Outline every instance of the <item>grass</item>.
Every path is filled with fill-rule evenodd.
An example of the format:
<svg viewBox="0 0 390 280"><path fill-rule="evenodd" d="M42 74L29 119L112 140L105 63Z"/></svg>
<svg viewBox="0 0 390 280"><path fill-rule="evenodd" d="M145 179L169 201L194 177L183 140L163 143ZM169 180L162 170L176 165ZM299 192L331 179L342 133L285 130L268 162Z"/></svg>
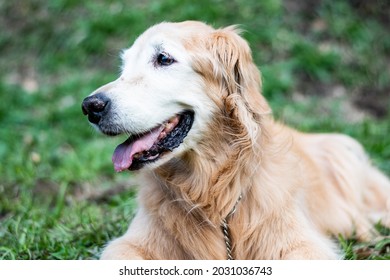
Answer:
<svg viewBox="0 0 390 280"><path fill-rule="evenodd" d="M121 140L101 137L89 127L80 107L81 100L97 87L116 78L119 67L118 52L128 46L147 27L160 21L203 20L218 27L233 24L241 24L246 31L244 35L252 47L255 61L263 73L264 92L279 119L304 131L336 131L349 134L363 143L375 163L390 176L390 131L389 100L390 78L388 74L390 51L390 36L384 15L390 8L384 0L370 6L361 1L314 1L309 5L296 1L268 0L200 1L178 0L157 1L61 0L46 1L33 0L21 2L3 1L0 5L2 31L0 35L0 124L0 259L95 259L106 242L125 231L136 207L135 194L131 174L115 174L110 159L114 148ZM339 238L347 259L390 259L389 231L378 225L382 237L380 241L365 244Z"/></svg>

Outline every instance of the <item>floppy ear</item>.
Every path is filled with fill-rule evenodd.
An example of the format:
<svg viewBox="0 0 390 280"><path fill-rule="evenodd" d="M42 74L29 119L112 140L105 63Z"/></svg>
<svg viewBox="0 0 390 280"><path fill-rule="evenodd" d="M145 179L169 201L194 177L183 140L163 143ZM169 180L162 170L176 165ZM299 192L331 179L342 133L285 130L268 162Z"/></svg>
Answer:
<svg viewBox="0 0 390 280"><path fill-rule="evenodd" d="M248 44L243 38L239 36L239 30L234 26L214 31L211 36L208 47L213 57L213 73L220 82L222 87L223 98L225 101L225 113L235 124L243 127L250 138L254 141L259 129L260 122L263 115L271 113L270 107L264 98L261 93L261 80L260 73L253 61L250 48Z"/></svg>

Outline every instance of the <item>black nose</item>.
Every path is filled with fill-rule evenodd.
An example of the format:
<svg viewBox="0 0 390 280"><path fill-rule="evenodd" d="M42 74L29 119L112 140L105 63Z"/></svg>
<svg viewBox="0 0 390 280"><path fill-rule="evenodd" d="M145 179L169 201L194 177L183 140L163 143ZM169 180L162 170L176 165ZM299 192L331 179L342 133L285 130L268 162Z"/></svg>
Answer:
<svg viewBox="0 0 390 280"><path fill-rule="evenodd" d="M84 115L88 115L88 119L91 123L98 124L102 117L103 116L107 113L108 109L109 109L110 99L102 93L98 93L84 99L82 103L82 111Z"/></svg>

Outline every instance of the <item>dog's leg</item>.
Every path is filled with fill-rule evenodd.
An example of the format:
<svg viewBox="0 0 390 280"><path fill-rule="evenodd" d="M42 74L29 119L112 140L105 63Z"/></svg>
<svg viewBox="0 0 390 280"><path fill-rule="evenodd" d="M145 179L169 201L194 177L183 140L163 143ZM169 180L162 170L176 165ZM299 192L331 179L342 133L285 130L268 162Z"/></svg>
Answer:
<svg viewBox="0 0 390 280"><path fill-rule="evenodd" d="M101 259L134 259L144 259L148 260L157 259L188 259L188 256L179 248L175 239L167 233L161 225L160 221L153 220L149 214L141 207L132 221L126 233L121 237L109 243L101 255Z"/></svg>
<svg viewBox="0 0 390 280"><path fill-rule="evenodd" d="M300 222L302 223L297 223L295 229L294 229L286 235L284 237L288 240L283 241L284 247L282 250L281 259L292 260L335 260L343 258L342 252L335 242L329 237L321 233L310 225L305 222Z"/></svg>
<svg viewBox="0 0 390 280"><path fill-rule="evenodd" d="M329 260L342 259L342 255L341 251L337 246L330 238L323 236L319 233L313 230L308 229L303 233L307 236L300 235L304 232L299 232L294 234L294 237L298 237L298 239L292 241L289 244L287 249L283 250L284 254L280 254L282 259L291 260L308 260L312 259L323 260Z"/></svg>
<svg viewBox="0 0 390 280"><path fill-rule="evenodd" d="M143 253L141 248L138 248L131 243L123 237L115 240L109 243L107 247L104 250L101 256L102 261L103 260L140 260L145 259L144 253Z"/></svg>
<svg viewBox="0 0 390 280"><path fill-rule="evenodd" d="M342 259L342 253L335 242L325 234L320 232L319 229L315 228L311 222L309 222L304 213L299 209L292 211L293 207L289 207L283 212L283 216L279 217L273 221L273 227L278 228L279 244L276 248L279 252L279 259L296 260L304 260L313 259L329 260ZM268 235L272 234L274 237L276 232L269 232Z"/></svg>
<svg viewBox="0 0 390 280"><path fill-rule="evenodd" d="M101 259L111 259L115 260L126 259L150 259L151 257L147 250L143 247L146 243L141 241L146 239L149 234L149 230L151 227L150 222L142 208L140 208L135 216L132 221L126 233L121 237L114 240L110 242L104 250L101 256Z"/></svg>

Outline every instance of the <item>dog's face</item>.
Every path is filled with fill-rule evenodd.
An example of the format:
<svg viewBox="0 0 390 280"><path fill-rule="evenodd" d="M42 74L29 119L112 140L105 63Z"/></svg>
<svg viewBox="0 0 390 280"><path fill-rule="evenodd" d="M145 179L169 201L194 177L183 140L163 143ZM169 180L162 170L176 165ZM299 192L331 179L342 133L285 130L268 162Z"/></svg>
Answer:
<svg viewBox="0 0 390 280"><path fill-rule="evenodd" d="M207 125L215 115L217 111L226 110L221 102L227 96L223 96L229 83L239 83L235 81L222 81L228 80L226 67L236 68L231 71L240 71L237 62L231 66L227 65L229 61L222 61L224 56L234 56L222 49L223 54L219 53L218 46L212 46L210 39L215 30L205 24L196 22L186 22L182 23L163 23L149 29L138 38L130 48L122 53L123 65L120 77L116 80L98 89L83 101L82 108L91 123L104 134L111 135L127 134L129 138L117 147L112 158L116 171L135 170L147 165L153 168L182 153L195 147L200 139L207 131ZM233 77L237 79L237 73L231 73ZM247 45L245 49L249 52Z"/></svg>

